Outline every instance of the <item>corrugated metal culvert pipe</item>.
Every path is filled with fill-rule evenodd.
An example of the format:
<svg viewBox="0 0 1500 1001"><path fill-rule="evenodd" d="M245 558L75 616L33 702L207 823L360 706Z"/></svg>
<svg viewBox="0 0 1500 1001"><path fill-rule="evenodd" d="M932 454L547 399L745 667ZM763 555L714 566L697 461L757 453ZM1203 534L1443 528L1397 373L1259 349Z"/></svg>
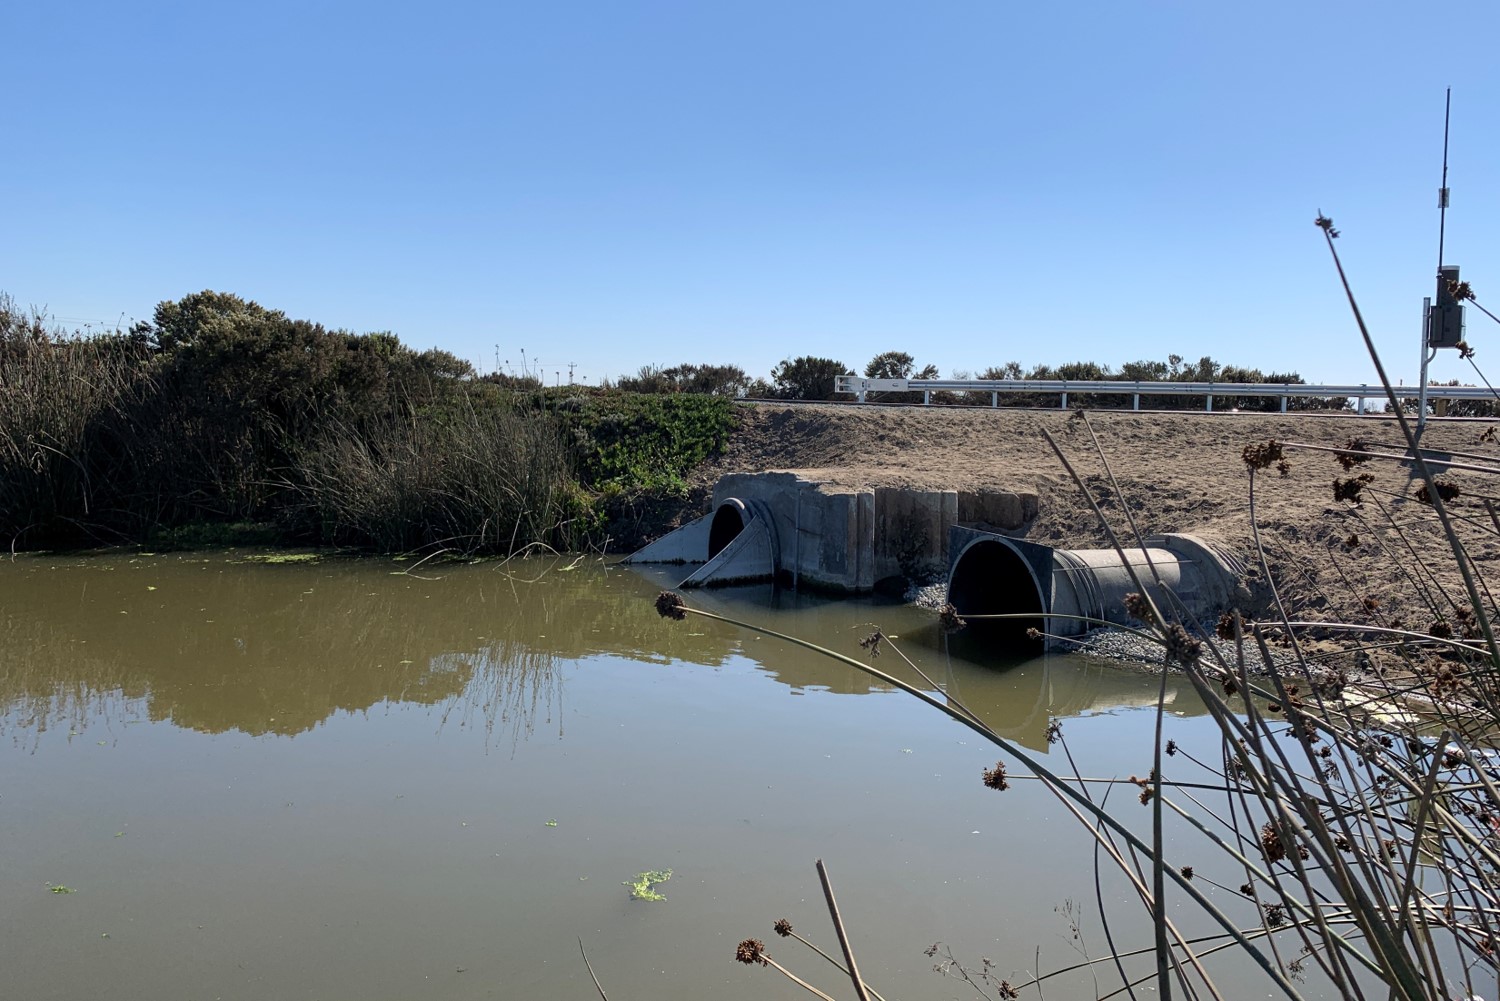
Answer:
<svg viewBox="0 0 1500 1001"><path fill-rule="evenodd" d="M1057 549L967 528L954 528L950 540L951 561L947 598L961 616L992 614L1020 614L1024 619L973 621L974 637L1001 649L1040 648L1042 642L1025 637L1031 627L1055 637L1073 637L1098 627L1098 623L1050 616L1073 616L1122 624L1132 621L1124 607L1124 595L1140 589L1130 572L1132 567L1160 607L1178 609L1178 614L1195 621L1214 616L1234 603L1244 565L1223 547L1191 535L1165 535L1146 539L1144 547L1125 550L1129 566L1114 549L1069 550ZM1158 576L1164 588L1153 583Z"/></svg>

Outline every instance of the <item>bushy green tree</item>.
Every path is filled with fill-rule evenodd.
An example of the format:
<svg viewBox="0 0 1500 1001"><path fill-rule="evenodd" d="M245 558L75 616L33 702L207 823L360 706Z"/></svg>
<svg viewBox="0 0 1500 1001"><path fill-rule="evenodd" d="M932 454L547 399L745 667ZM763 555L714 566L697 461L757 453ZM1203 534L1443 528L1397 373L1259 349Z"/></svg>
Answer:
<svg viewBox="0 0 1500 1001"><path fill-rule="evenodd" d="M809 356L784 360L773 368L771 375L775 394L778 398L797 400L827 400L835 398L835 380L839 375L854 374L844 364L832 359Z"/></svg>

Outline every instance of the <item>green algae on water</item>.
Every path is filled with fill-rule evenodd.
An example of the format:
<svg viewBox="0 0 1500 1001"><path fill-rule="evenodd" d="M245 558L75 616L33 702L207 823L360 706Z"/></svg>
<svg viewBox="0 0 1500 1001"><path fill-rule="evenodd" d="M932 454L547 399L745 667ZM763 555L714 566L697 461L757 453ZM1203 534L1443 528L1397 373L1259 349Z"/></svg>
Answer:
<svg viewBox="0 0 1500 1001"><path fill-rule="evenodd" d="M654 886L665 882L672 877L672 869L665 869L656 871L648 871L640 873L632 880L625 881L621 884L629 887L631 899L649 901L661 901L666 899L664 895L655 891Z"/></svg>

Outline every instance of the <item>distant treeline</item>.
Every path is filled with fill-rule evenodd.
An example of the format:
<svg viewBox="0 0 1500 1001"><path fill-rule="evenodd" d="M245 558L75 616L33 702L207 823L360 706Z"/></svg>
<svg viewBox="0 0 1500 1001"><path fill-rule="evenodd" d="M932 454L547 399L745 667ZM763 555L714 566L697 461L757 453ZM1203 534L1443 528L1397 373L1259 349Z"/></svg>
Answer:
<svg viewBox="0 0 1500 1001"><path fill-rule="evenodd" d="M765 399L818 400L849 399L834 392L837 376L859 374L852 367L832 358L804 356L783 361L772 370L769 379L751 377L735 366L682 365L667 369L647 365L635 376L619 379L617 388L646 393L705 392ZM1095 362L1073 362L1057 366L1039 365L1027 370L1014 361L977 372L955 371L947 378L997 380L1142 381L1306 384L1300 375L1221 364L1206 356L1191 364L1175 353L1164 362L1144 360L1126 363L1117 369ZM862 369L865 377L932 379L942 378L935 365L918 368L912 354L889 350L875 356ZM1280 399L1215 393L1215 408L1249 410L1280 410ZM1106 408L1131 407L1131 394L1069 393L1071 407ZM990 405L989 391L941 392L931 394L933 405ZM1154 409L1204 410L1204 395L1152 396L1146 405ZM1288 408L1299 410L1346 410L1353 406L1347 398L1292 397ZM1058 407L1059 394L1007 394L999 399L1003 407ZM921 402L922 393L871 393L868 398L876 402Z"/></svg>
<svg viewBox="0 0 1500 1001"><path fill-rule="evenodd" d="M439 546L467 552L511 552L537 542L565 549L604 539L621 513L644 496L682 494L691 467L724 445L732 425L732 404L722 396L667 397L543 390L532 380L477 379L468 363L442 350L413 351L389 333L356 334L293 318L229 294L205 292L158 305L151 321L99 336L67 335L0 295L0 541L17 549L141 542L163 545L245 540L347 545L397 551Z"/></svg>

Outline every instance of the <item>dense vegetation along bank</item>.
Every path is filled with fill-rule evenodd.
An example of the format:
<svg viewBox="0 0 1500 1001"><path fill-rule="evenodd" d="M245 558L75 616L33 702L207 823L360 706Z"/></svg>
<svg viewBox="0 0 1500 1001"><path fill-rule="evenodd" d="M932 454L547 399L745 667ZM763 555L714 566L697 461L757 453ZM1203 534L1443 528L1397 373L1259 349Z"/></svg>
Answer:
<svg viewBox="0 0 1500 1001"><path fill-rule="evenodd" d="M1042 424L1066 416L1023 410L867 411L865 416L735 407L744 394L791 400L826 399L845 364L811 356L784 360L765 382L729 365L649 366L609 387L547 387L526 371L477 375L468 363L442 350L413 351L389 333L356 334L289 317L232 295L206 291L158 305L150 322L91 337L60 332L0 294L0 541L18 550L137 543L159 547L241 542L335 545L397 551L443 548L470 553L509 553L533 544L628 550L697 510L706 484L719 472L771 468L902 467L940 452L944 488L971 481L1010 488L1034 477ZM1115 370L1084 362L1023 372L1015 362L983 372L984 376L1249 380L1300 378L1173 356L1166 362L1133 362ZM1194 467L1188 480L1218 481L1222 467L1201 469L1205 431L1185 414L1182 428L1155 419L1141 429L1151 446L1135 455L1133 440L1108 443L1111 452L1159 475L1173 465L1172 433ZM933 375L904 352L888 350L864 367L867 376ZM1080 513L1063 533L1072 541L1098 529L1082 504L1062 502L1056 511ZM1267 438L1302 434L1296 427L1256 429L1241 422L1236 430ZM1157 399L1158 407L1201 410L1201 397ZM1349 401L1303 399L1298 408L1337 410ZM1217 450L1232 456L1249 441L1242 433ZM999 463L995 450L1013 441L1023 452ZM1079 407L1120 402L1102 394L1096 399L1069 397ZM960 394L936 394L935 403L972 403ZM1054 407L1057 400L1038 397L1010 402ZM1180 530L1166 510L1156 530ZM1073 498L1072 488L1056 483L1053 498ZM1331 445L1363 433L1351 425ZM1247 398L1246 408L1277 402Z"/></svg>
<svg viewBox="0 0 1500 1001"><path fill-rule="evenodd" d="M158 305L152 320L122 332L86 337L64 335L0 297L0 540L17 550L134 543L195 545L246 540L365 547L389 551L442 547L468 552L508 553L537 542L562 549L601 543L622 514L643 503L685 496L687 472L723 447L733 423L729 399L697 395L649 396L581 390L546 390L533 379L476 378L469 364L441 350L413 351L389 333L357 334L322 327L226 294L206 292Z"/></svg>

